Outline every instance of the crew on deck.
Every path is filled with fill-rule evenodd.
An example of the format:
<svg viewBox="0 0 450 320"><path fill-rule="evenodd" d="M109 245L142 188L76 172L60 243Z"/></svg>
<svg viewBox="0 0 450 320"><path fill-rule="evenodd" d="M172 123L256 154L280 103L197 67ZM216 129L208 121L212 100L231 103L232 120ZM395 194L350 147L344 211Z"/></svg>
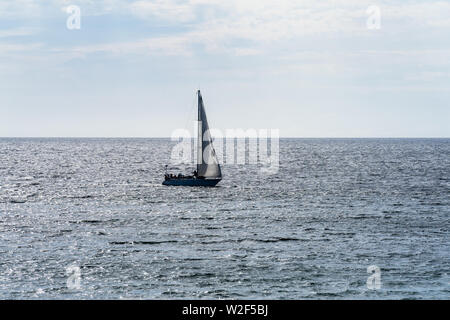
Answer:
<svg viewBox="0 0 450 320"><path fill-rule="evenodd" d="M164 177L166 181L167 180L175 179L192 178L192 177L199 178L198 175L197 169L193 171L193 176L184 176L184 175L180 173L177 175L170 173L165 173Z"/></svg>

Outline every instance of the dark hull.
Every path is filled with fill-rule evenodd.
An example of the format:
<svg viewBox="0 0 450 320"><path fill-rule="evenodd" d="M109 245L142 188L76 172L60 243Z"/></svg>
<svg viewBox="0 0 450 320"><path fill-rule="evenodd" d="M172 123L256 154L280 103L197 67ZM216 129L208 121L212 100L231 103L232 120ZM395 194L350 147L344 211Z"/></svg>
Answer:
<svg viewBox="0 0 450 320"><path fill-rule="evenodd" d="M213 187L218 184L217 183L221 181L221 179L202 179L190 178L186 178L184 179L171 179L163 181L162 185L175 186L196 186L209 187Z"/></svg>

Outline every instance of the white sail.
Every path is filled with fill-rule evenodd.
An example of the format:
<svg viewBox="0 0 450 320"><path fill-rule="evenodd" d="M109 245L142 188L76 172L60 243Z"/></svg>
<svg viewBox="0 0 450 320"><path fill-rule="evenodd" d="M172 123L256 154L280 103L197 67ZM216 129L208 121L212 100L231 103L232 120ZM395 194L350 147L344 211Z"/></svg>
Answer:
<svg viewBox="0 0 450 320"><path fill-rule="evenodd" d="M220 166L213 146L206 115L204 107L203 100L199 89L198 91L198 135L197 166L197 173L199 177L203 177L207 179L221 179L222 176Z"/></svg>

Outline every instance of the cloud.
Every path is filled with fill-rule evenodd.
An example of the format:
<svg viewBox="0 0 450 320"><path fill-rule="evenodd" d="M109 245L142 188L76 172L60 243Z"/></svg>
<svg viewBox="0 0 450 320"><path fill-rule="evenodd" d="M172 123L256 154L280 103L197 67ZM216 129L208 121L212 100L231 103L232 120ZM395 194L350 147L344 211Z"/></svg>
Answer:
<svg viewBox="0 0 450 320"><path fill-rule="evenodd" d="M82 15L110 14L112 17L120 15L147 23L149 29L162 23L170 27L170 31L159 32L152 37L138 33L130 35L130 39L125 41L111 41L103 43L88 43L59 47L49 46L47 51L70 57L84 57L97 52L113 54L192 55L199 49L208 54L222 54L241 57L274 54L300 61L305 61L303 57L296 56L297 52L314 47L301 47L305 38L321 39L317 36L333 36L352 39L357 43L368 41L369 45L375 39L381 42L394 34L408 33L412 39L417 33L435 30L447 35L450 22L450 3L443 1L412 2L396 1L377 1L381 11L382 29L377 33L366 28L367 8L374 1L358 0L303 0L230 0L226 1L212 0L138 0L134 1L118 0L51 0L44 2L25 0L19 0L0 4L0 16L6 15L11 17L15 14L37 14L46 17L46 13L52 8L59 12L70 4L80 5ZM31 34L32 30L24 27L0 31L0 38L4 38ZM377 51L378 55L384 59L393 59L401 63L402 58L397 55L388 54ZM448 55L434 51L424 57L436 56L441 65ZM317 59L329 59L316 47L315 54ZM415 55L405 48L400 48L401 53L410 57ZM353 43L345 44L342 50L352 49ZM367 58L370 53L362 53L357 51L352 52ZM415 61L425 56L418 55ZM352 56L348 51L345 56ZM289 49L281 52L283 47ZM15 47L8 46L10 51Z"/></svg>
<svg viewBox="0 0 450 320"><path fill-rule="evenodd" d="M39 30L35 28L20 27L18 28L0 30L0 38L8 38L17 37L28 36L36 34Z"/></svg>
<svg viewBox="0 0 450 320"><path fill-rule="evenodd" d="M362 0L332 0L324 1L308 0L304 1L290 0L240 0L218 1L214 0L162 1L146 1L142 0L131 3L131 13L142 19L149 21L164 21L175 26L189 23L189 27L167 36L176 38L186 45L201 44L208 53L221 52L240 55L247 53L255 54L265 52L268 47L277 46L277 42L288 42L310 36L325 35L334 35L352 38L359 37L369 37L373 35L366 27L367 14L365 9L374 2ZM392 34L399 34L407 32L421 32L426 28L450 26L450 3L442 1L407 3L403 1L378 1L381 12L383 31Z"/></svg>
<svg viewBox="0 0 450 320"><path fill-rule="evenodd" d="M39 15L42 4L40 2L31 0L17 0L13 1L0 1L0 17L4 18L15 19L19 18L32 16Z"/></svg>
<svg viewBox="0 0 450 320"><path fill-rule="evenodd" d="M43 48L43 43L20 44L0 43L0 52L2 55L6 55L10 53L25 52L32 52L36 50L37 49Z"/></svg>
<svg viewBox="0 0 450 320"><path fill-rule="evenodd" d="M130 9L131 13L142 19L151 18L156 18L160 20L177 23L191 21L196 17L194 12L195 6L188 1L181 3L176 1L170 0L157 0L155 1L136 1L130 4Z"/></svg>
<svg viewBox="0 0 450 320"><path fill-rule="evenodd" d="M421 1L423 2L408 3L400 2L396 4L390 4L388 2L382 6L382 14L385 18L404 23L405 22L410 22L404 27L409 27L413 24L417 27L450 27L450 3L447 1Z"/></svg>
<svg viewBox="0 0 450 320"><path fill-rule="evenodd" d="M178 55L185 55L189 54L189 49L188 51L186 42L189 41L184 37L154 37L135 41L88 45L72 47L73 48L57 48L53 50L55 52L77 54L79 57L88 55L92 53L97 53L101 52L106 53L110 53L114 55L127 54L151 54Z"/></svg>

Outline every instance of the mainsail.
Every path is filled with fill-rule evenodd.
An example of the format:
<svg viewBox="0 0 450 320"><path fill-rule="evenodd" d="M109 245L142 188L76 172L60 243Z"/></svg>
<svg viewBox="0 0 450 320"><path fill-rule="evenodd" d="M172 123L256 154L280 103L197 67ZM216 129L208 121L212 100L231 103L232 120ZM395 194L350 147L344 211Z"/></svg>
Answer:
<svg viewBox="0 0 450 320"><path fill-rule="evenodd" d="M197 173L199 177L203 177L206 179L221 179L222 177L220 166L213 146L206 115L204 107L203 100L199 89L198 91L198 135L197 166Z"/></svg>

